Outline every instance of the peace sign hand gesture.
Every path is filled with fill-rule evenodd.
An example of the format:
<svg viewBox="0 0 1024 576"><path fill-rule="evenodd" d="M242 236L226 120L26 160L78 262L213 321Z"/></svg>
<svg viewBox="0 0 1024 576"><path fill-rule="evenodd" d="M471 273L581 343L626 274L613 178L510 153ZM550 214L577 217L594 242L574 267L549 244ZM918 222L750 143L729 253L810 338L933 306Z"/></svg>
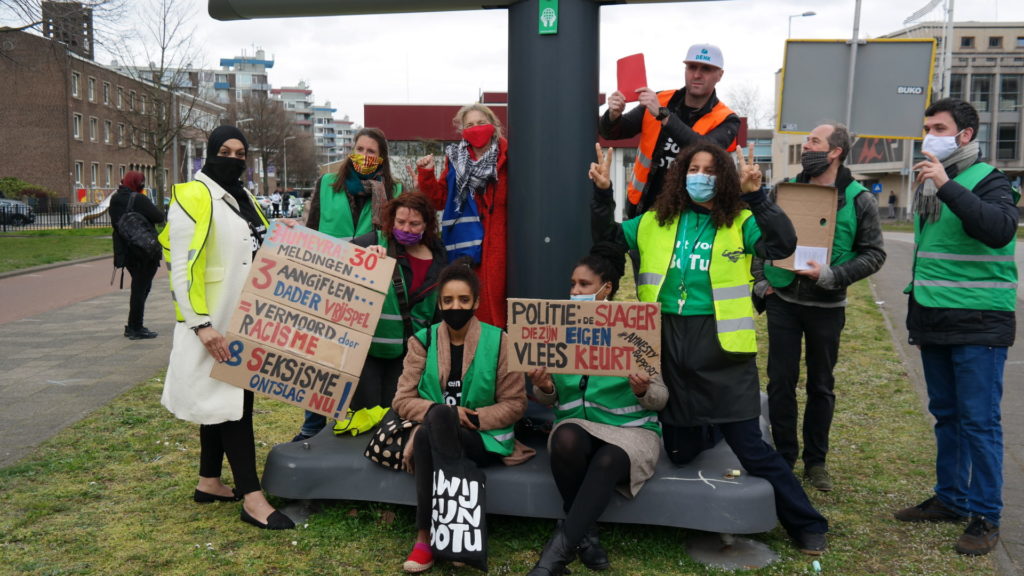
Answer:
<svg viewBox="0 0 1024 576"><path fill-rule="evenodd" d="M759 165L753 161L754 153L754 146L752 142L748 148L748 154L751 160L748 164L741 147L736 149L740 179L741 193L746 193L755 192L761 188L763 176Z"/></svg>
<svg viewBox="0 0 1024 576"><path fill-rule="evenodd" d="M610 168L612 157L612 150L608 149L606 152L602 152L600 143L595 143L596 157L598 161L591 163L588 173L588 176L599 189L606 190L611 187L610 174Z"/></svg>

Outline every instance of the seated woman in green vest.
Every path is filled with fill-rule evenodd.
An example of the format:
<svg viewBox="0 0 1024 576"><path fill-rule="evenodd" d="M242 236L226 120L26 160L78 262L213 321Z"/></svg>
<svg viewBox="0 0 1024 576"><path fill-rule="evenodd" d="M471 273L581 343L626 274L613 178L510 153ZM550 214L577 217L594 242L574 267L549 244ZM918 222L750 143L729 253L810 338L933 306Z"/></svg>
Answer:
<svg viewBox="0 0 1024 576"><path fill-rule="evenodd" d="M356 133L352 152L340 165L336 173L323 175L316 183L305 223L307 227L334 237L348 240L380 229L381 221L380 214L387 201L401 193L401 185L393 180L387 141L383 132L376 128L363 128ZM326 425L326 416L307 411L300 431L292 441L305 440L319 433Z"/></svg>
<svg viewBox="0 0 1024 576"><path fill-rule="evenodd" d="M465 455L482 467L497 464L513 465L523 463L535 452L514 439L513 424L525 414L527 401L523 374L508 372L504 330L476 320L474 313L479 305L480 284L466 260L457 260L441 272L438 288L438 300L442 321L417 333L409 342L403 370L392 406L399 417L423 423L413 430L403 456L407 467L411 467L416 477L417 501L416 523L417 533L414 547L403 567L408 572L422 572L434 564L429 544L433 465L431 445L444 446L447 450L460 445Z"/></svg>
<svg viewBox="0 0 1024 576"><path fill-rule="evenodd" d="M772 260L785 258L796 250L796 235L790 219L767 197L758 165L745 162L742 150L738 150L739 170L730 156L716 145L704 142L683 149L669 169L662 191L651 210L619 225L613 218L614 205L609 178L610 159L600 154L588 173L596 186L592 203L592 230L596 238L616 242L622 250L635 249L641 254L637 293L641 301L660 303L662 311L662 370L670 395L666 407L659 413L666 451L674 464L688 463L705 447L706 426L715 425L748 473L772 483L779 520L799 549L808 554L822 554L827 546L827 521L812 505L786 461L763 440L759 426L760 406L750 268L752 255Z"/></svg>
<svg viewBox="0 0 1024 576"><path fill-rule="evenodd" d="M661 429L657 413L667 402L668 392L659 374L654 379L639 374L623 377L547 374L543 368L529 373L538 402L555 406L556 423L549 439L552 474L562 498L566 519L560 522L530 576L561 574L576 552L584 565L593 570L603 570L610 567L609 558L599 543L596 522L607 506L616 488L627 498L632 498L653 474L661 450ZM621 249L609 242L597 243L576 266L571 277L570 298L574 300L611 300L617 291L625 266L625 257Z"/></svg>
<svg viewBox="0 0 1024 576"><path fill-rule="evenodd" d="M382 209L382 229L353 239L354 244L368 247L371 252L397 259L394 277L386 297L382 311L365 364L359 378L359 384L350 403L351 411L378 406L390 407L402 372L407 340L417 332L434 324L437 314L437 286L440 273L447 264L447 256L438 233L437 214L426 197L419 193L407 193L393 199Z"/></svg>

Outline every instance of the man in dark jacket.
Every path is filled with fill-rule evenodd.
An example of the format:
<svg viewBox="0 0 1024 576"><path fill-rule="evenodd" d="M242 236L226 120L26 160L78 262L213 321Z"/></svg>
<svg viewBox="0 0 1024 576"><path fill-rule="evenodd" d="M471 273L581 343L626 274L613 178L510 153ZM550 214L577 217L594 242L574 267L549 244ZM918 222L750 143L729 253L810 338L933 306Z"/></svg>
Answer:
<svg viewBox="0 0 1024 576"><path fill-rule="evenodd" d="M145 303L151 289L153 279L159 266L159 260L152 260L136 254L126 246L117 229L119 220L128 210L129 201L131 201L131 211L140 213L154 226L165 221L165 214L153 204L148 197L141 193L144 187L144 176L141 172L129 171L125 175L118 189L111 198L109 212L114 229L113 239L115 267L123 267L127 269L132 278L128 322L124 330L124 336L132 340L156 338L157 333L146 328L143 324Z"/></svg>
<svg viewBox="0 0 1024 576"><path fill-rule="evenodd" d="M1002 498L1002 470L1003 448L1000 408L1007 348L1014 343L1017 272L1014 256L1019 215L1015 204L1019 197L1004 174L980 160L980 148L976 140L980 120L975 109L962 99L946 98L933 103L925 112L922 152L927 159L914 165L919 186L915 194L915 254L909 294L907 325L910 343L919 346L929 398L929 410L934 417L937 449L935 494L920 504L895 512L900 521L971 521L954 546L961 554L978 555L990 553L998 543Z"/></svg>
<svg viewBox="0 0 1024 576"><path fill-rule="evenodd" d="M755 293L765 299L769 339L769 357L767 366L770 422L776 447L792 468L799 454L797 435L798 410L796 389L799 380L802 340L806 347L806 404L802 431L804 474L819 491L831 491L833 486L826 464L835 400L833 371L838 358L841 334L845 324L846 288L852 284L878 271L886 259L875 197L866 188L854 180L844 161L853 143L847 128L841 124L822 124L811 131L803 145L802 170L795 182L834 187L838 198L835 233L828 262L798 262L804 269L791 272L759 260L754 263Z"/></svg>

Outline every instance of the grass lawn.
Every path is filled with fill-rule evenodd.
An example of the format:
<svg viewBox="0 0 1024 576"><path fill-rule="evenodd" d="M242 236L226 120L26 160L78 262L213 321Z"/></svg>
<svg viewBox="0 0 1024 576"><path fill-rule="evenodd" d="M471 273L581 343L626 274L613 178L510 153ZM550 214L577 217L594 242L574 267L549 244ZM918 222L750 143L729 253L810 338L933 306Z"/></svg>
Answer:
<svg viewBox="0 0 1024 576"><path fill-rule="evenodd" d="M196 426L175 419L158 404L162 385L158 374L44 443L33 455L0 473L0 574L65 575L80 574L283 575L358 574L399 574L414 537L414 509L400 506L331 501L304 526L285 532L261 531L239 521L239 503L194 504L191 500L197 474L198 438ZM866 282L853 288L837 378L837 404L830 463L837 488L829 494L813 492L809 496L831 522L830 550L820 561L825 575L994 575L990 558L967 558L954 553L953 544L963 525L905 525L892 520L892 510L927 498L932 484L933 436ZM697 533L676 529L605 524L601 536L614 564L608 575L699 575L728 574L696 564L685 554L684 543ZM489 519L491 573L524 575L532 566L554 523L491 515ZM258 462L263 463L272 444L289 440L301 423L301 411L270 399L257 398L255 418ZM781 561L762 569L739 574L789 575L811 573L811 558L797 553L779 527L771 532L753 536L779 552ZM431 574L478 574L474 569L440 565ZM579 564L572 565L576 574L590 573Z"/></svg>
<svg viewBox="0 0 1024 576"><path fill-rule="evenodd" d="M33 230L19 231L0 234L0 273L47 264L113 253L111 236L112 227L66 230Z"/></svg>

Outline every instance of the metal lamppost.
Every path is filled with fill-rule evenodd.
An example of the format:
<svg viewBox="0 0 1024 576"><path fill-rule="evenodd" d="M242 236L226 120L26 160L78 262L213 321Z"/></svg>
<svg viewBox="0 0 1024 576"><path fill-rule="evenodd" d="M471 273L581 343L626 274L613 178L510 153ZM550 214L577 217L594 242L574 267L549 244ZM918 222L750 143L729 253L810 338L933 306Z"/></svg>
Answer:
<svg viewBox="0 0 1024 576"><path fill-rule="evenodd" d="M288 140L296 138L296 136L289 136L284 138L283 143L283 161L284 183L284 189L287 194L288 188L288 180L287 157L287 142Z"/></svg>
<svg viewBox="0 0 1024 576"><path fill-rule="evenodd" d="M792 22L793 18L800 17L806 17L815 16L816 12L812 11L808 11L801 14L789 15L789 24L787 34L787 38L791 38L791 32Z"/></svg>

